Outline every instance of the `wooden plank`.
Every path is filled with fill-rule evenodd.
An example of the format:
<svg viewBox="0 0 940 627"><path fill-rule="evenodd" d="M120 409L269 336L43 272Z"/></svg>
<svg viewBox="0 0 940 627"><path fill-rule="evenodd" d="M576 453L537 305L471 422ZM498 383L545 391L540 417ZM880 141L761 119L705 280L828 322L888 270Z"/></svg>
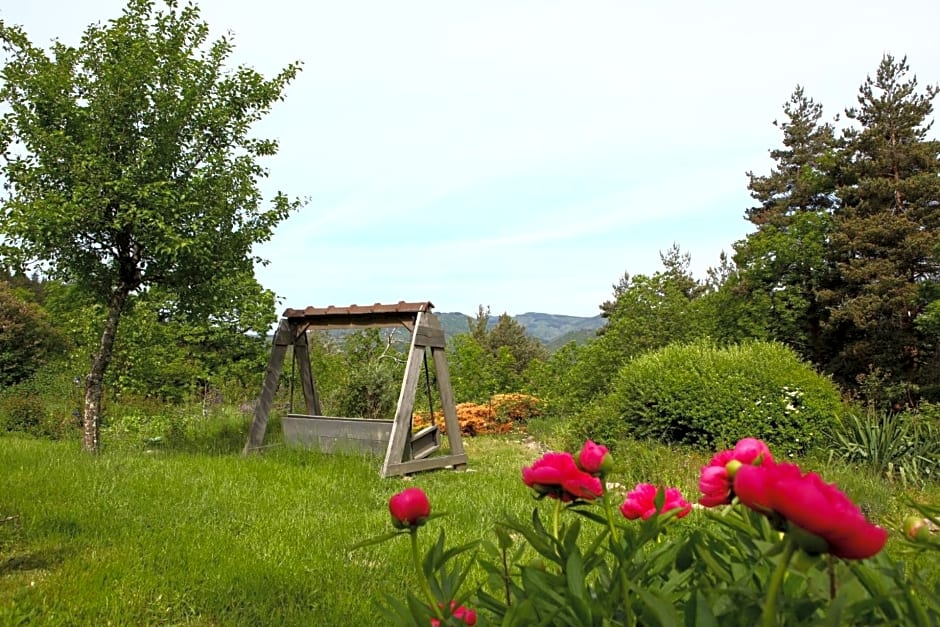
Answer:
<svg viewBox="0 0 940 627"><path fill-rule="evenodd" d="M382 327L392 327L403 326L413 322L416 314L359 314L353 315L338 316L327 318L291 318L291 321L299 324L308 325L310 329L356 329Z"/></svg>
<svg viewBox="0 0 940 627"><path fill-rule="evenodd" d="M414 401L419 377L423 363L424 349L416 346L416 337L412 335L408 358L398 401L394 420L382 472L383 477L387 476L386 470L390 464L399 463L405 458L407 437L411 433L412 414L414 406ZM420 326L424 314L419 312L415 327Z"/></svg>
<svg viewBox="0 0 940 627"><path fill-rule="evenodd" d="M383 471L383 477L386 477L405 474L451 466L455 469L461 469L467 465L468 461L466 454L457 455L437 456L424 459L412 460L390 465Z"/></svg>
<svg viewBox="0 0 940 627"><path fill-rule="evenodd" d="M322 411L316 387L314 375L312 371L309 352L309 346L307 333L305 331L296 337L294 343L294 354L299 367L299 371L307 413L313 415L321 415Z"/></svg>
<svg viewBox="0 0 940 627"><path fill-rule="evenodd" d="M414 333L416 340L416 344L425 347L444 348L446 343L445 336L442 329L436 329L426 324L423 324L415 329Z"/></svg>
<svg viewBox="0 0 940 627"><path fill-rule="evenodd" d="M392 420L367 420L361 419L290 414L282 419L285 441L288 445L312 446L326 452L332 452L342 450L369 453L378 455L385 451L389 437L392 424Z"/></svg>
<svg viewBox="0 0 940 627"><path fill-rule="evenodd" d="M430 425L412 435L411 442L411 457L414 459L422 459L432 454L441 448L441 438L440 429L435 425Z"/></svg>
<svg viewBox="0 0 940 627"><path fill-rule="evenodd" d="M260 395L254 411L253 418L248 437L242 454L245 454L262 447L268 419L278 385L280 375L288 346L291 344L291 329L286 319L281 319L275 334L273 345Z"/></svg>
<svg viewBox="0 0 940 627"><path fill-rule="evenodd" d="M361 305L337 306L333 305L322 307L309 306L303 309L286 309L282 317L293 318L327 318L348 315L404 314L413 314L430 311L434 306L430 301L412 302L398 301L400 302L388 304L376 303L372 305Z"/></svg>
<svg viewBox="0 0 940 627"><path fill-rule="evenodd" d="M464 453L460 428L458 420L445 351L443 348L432 348L431 350L442 407L445 417L446 433L452 454L459 455Z"/></svg>

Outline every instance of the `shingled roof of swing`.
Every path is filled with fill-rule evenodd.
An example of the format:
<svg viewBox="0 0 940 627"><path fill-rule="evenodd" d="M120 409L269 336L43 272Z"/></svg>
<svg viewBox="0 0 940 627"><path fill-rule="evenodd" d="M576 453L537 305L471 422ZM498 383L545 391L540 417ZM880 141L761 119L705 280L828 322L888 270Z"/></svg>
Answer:
<svg viewBox="0 0 940 627"><path fill-rule="evenodd" d="M339 306L331 305L324 307L309 306L303 309L286 309L282 315L286 318L296 318L329 317L334 316L339 317L378 314L378 315L399 313L403 314L423 312L429 312L435 306L430 301L418 302L410 302L400 301L394 304L386 304L376 303L372 305L361 306L354 304L347 306Z"/></svg>

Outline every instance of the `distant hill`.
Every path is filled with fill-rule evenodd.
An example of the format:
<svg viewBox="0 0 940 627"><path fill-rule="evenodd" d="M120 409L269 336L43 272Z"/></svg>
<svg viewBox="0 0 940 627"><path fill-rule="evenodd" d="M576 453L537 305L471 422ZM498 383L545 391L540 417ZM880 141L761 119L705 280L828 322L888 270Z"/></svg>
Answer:
<svg viewBox="0 0 940 627"><path fill-rule="evenodd" d="M571 341L582 343L593 337L597 329L603 326L606 321L602 316L584 317L529 312L511 317L526 329L527 334L539 340L551 350L557 349ZM447 337L469 332L468 315L455 312L436 313ZM498 316L491 315L488 324L493 327L498 320Z"/></svg>

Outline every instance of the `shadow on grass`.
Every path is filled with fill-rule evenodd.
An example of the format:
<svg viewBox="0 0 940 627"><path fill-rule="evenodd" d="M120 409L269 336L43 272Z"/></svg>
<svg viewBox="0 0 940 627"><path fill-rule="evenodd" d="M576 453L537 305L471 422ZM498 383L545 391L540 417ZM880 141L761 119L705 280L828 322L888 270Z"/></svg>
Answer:
<svg viewBox="0 0 940 627"><path fill-rule="evenodd" d="M50 570L60 565L69 556L70 550L60 547L29 552L15 553L7 557L0 556L0 577L17 573L39 570Z"/></svg>

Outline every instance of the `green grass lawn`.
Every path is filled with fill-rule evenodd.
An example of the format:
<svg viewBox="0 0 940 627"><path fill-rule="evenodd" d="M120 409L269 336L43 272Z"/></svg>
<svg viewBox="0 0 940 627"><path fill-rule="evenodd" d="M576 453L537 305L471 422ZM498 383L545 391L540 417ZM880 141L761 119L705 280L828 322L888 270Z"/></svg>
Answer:
<svg viewBox="0 0 940 627"><path fill-rule="evenodd" d="M373 599L412 583L406 540L350 552L349 547L362 538L390 530L387 498L408 485L418 485L428 493L435 511L449 512L445 523L449 539L458 542L476 539L504 512L526 513L533 503L519 477L519 468L536 456L510 440L478 439L464 444L473 461L469 472L439 471L417 475L412 479L379 479L380 458L329 455L276 448L252 457L111 450L96 457L80 453L75 442L61 443L6 437L0 439L0 517L18 516L0 529L0 620L31 616L46 624L131 624L154 623L229 624L370 624L374 615Z"/></svg>
<svg viewBox="0 0 940 627"><path fill-rule="evenodd" d="M520 479L520 468L538 458L539 452L516 437L464 439L471 462L467 473L444 470L419 474L412 478L379 479L380 458L331 455L273 447L262 455L159 451L114 447L96 456L82 454L76 442L53 442L7 436L0 437L0 518L17 517L0 525L0 625L26 623L47 624L344 625L377 624L375 600L414 585L405 539L350 552L355 542L390 530L387 498L413 484L427 491L434 511L448 512L447 518L432 521L421 539L427 543L444 527L451 545L490 536L493 523L505 514L528 517L535 502ZM679 485L690 501L695 499L698 470L707 455L634 442L618 448L615 479L629 489L639 480ZM881 524L894 528L906 512L903 489L854 469L828 466L820 460L816 465L826 479L837 482ZM940 501L940 491L933 486L926 497Z"/></svg>

